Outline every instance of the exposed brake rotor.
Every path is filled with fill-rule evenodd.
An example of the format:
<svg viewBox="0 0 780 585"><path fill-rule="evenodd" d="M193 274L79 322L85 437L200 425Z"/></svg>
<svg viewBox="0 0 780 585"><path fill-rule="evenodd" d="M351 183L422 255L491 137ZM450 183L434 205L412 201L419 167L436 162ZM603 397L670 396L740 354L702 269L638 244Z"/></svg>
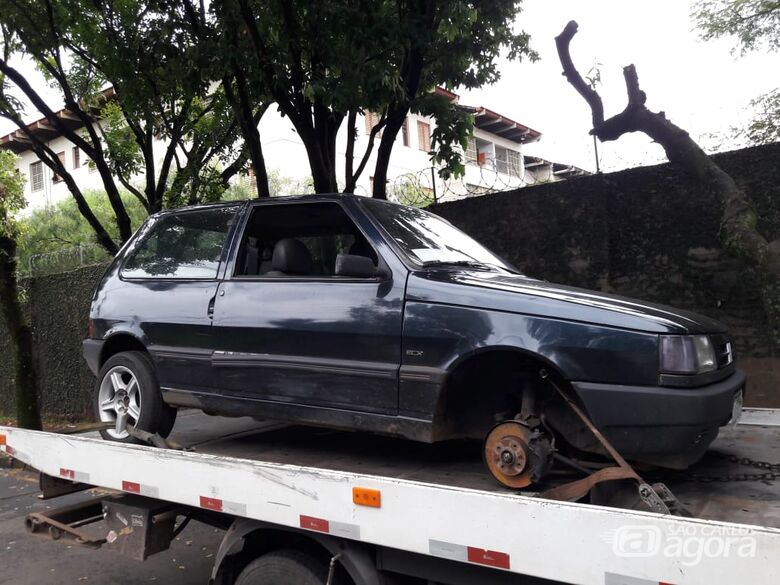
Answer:
<svg viewBox="0 0 780 585"><path fill-rule="evenodd" d="M541 480L548 472L553 450L549 439L545 434L518 421L514 420L500 423L489 432L485 440L483 450L483 458L490 472L499 482L508 487L517 489L527 487Z"/></svg>

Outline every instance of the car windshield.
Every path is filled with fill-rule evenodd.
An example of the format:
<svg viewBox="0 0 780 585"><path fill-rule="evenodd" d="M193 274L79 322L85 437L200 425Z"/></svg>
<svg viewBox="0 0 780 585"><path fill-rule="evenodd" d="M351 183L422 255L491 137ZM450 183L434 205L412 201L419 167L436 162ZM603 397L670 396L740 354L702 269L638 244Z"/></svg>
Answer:
<svg viewBox="0 0 780 585"><path fill-rule="evenodd" d="M424 266L447 264L490 267L496 267L512 272L517 272L514 268L479 243L438 216L420 209L398 205L372 199L367 199L363 202L373 216L411 260Z"/></svg>

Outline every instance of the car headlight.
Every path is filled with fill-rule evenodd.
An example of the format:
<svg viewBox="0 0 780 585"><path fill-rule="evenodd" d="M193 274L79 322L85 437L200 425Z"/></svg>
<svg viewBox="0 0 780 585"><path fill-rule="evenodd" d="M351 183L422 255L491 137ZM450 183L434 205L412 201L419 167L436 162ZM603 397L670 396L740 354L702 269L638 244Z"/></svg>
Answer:
<svg viewBox="0 0 780 585"><path fill-rule="evenodd" d="M717 370L717 363L715 349L709 337L705 335L697 335L693 336L660 336L660 369L662 373L681 374L697 374Z"/></svg>

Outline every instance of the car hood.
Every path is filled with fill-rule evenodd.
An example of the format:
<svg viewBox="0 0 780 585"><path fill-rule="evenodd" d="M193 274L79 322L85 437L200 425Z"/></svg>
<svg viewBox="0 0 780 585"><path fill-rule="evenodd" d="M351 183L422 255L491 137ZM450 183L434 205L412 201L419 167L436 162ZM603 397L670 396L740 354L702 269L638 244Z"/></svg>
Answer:
<svg viewBox="0 0 780 585"><path fill-rule="evenodd" d="M411 273L407 287L407 300L424 302L452 304L577 321L658 333L726 333L726 327L714 319L692 312L664 305L573 287L555 284L515 274L467 269L439 269Z"/></svg>

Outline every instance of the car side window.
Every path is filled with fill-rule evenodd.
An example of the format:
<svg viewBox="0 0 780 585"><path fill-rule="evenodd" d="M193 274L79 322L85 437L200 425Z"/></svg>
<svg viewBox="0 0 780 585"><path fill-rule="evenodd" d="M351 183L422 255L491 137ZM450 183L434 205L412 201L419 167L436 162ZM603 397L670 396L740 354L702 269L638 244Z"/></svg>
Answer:
<svg viewBox="0 0 780 585"><path fill-rule="evenodd" d="M164 279L211 279L216 278L227 235L238 208L230 206L173 213L150 219L140 237L140 241L124 264L120 275L125 278Z"/></svg>
<svg viewBox="0 0 780 585"><path fill-rule="evenodd" d="M378 263L378 256L370 244L341 206L332 202L273 204L256 206L252 211L243 234L234 272L234 276L289 277L340 277L336 273L337 256L341 254L363 256L370 259L375 267Z"/></svg>

